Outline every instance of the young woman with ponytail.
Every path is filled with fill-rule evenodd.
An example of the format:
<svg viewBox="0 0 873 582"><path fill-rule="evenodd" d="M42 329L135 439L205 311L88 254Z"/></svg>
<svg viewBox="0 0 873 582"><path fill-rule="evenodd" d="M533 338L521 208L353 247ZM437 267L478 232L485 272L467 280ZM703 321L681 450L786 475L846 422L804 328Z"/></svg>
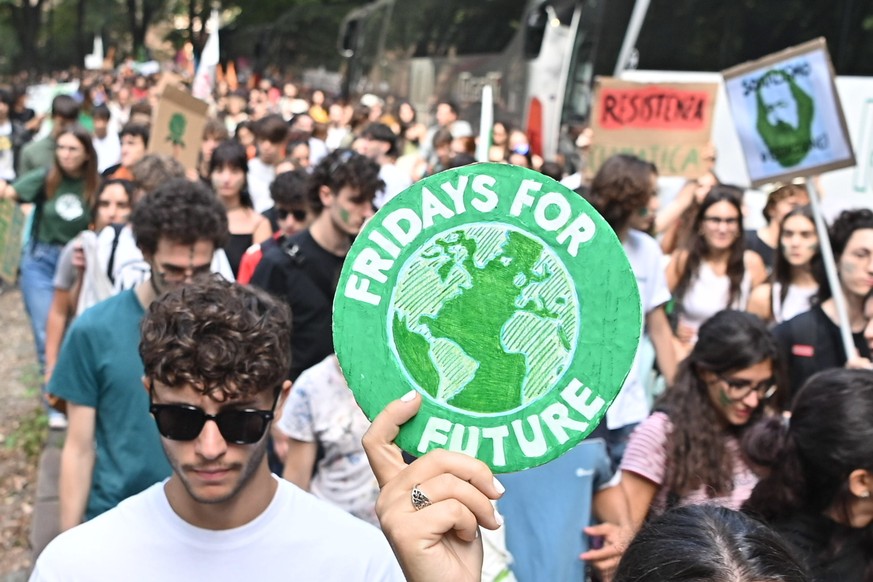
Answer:
<svg viewBox="0 0 873 582"><path fill-rule="evenodd" d="M814 375L796 395L789 417L766 419L751 429L745 439L744 448L748 457L769 470L768 476L759 482L743 509L765 520L795 546L806 559L816 582L873 582L873 436L873 373L867 370L832 369Z"/></svg>

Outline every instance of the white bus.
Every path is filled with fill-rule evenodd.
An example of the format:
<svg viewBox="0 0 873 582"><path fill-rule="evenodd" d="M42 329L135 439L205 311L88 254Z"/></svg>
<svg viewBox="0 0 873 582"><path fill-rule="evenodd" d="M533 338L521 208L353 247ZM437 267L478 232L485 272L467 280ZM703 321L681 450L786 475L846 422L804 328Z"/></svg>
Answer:
<svg viewBox="0 0 873 582"><path fill-rule="evenodd" d="M451 99L461 107L463 117L475 124L479 118L479 98L483 84L491 84L495 98L495 119L508 121L527 131L534 151L549 159L560 149L572 149L572 137L588 124L594 76L615 74L629 79L663 81L718 80L718 71L824 35L839 77L837 83L858 161L857 168L831 173L824 178L827 214L833 214L837 198L842 206L873 204L873 2L858 0L801 0L716 2L707 0L380 0L348 14L340 33L339 48L347 58L345 85L347 93L374 93L409 100L422 115L429 113L438 99ZM716 170L725 182L749 183L722 92L715 119L714 140L720 152Z"/></svg>

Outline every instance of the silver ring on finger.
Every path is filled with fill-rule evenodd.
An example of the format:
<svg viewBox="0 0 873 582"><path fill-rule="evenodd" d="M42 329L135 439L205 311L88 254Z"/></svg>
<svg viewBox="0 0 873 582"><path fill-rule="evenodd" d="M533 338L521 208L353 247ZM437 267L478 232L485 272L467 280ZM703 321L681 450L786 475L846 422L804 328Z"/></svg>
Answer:
<svg viewBox="0 0 873 582"><path fill-rule="evenodd" d="M412 489L411 494L411 501L413 508L417 511L422 509L431 505L432 503L423 491L419 487L420 484L416 484Z"/></svg>

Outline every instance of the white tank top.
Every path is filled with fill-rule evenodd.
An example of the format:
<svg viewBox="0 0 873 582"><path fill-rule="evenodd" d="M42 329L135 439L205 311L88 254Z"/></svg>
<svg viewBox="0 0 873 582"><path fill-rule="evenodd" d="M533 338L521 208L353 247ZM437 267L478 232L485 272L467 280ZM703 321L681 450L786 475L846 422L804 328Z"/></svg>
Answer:
<svg viewBox="0 0 873 582"><path fill-rule="evenodd" d="M747 305L751 287L751 281L749 271L745 271L741 282L739 295L732 304L728 305L730 290L730 280L727 274L718 276L707 261L702 261L686 292L681 300L679 320L681 324L696 330L707 320L716 313L729 307L733 309L744 310Z"/></svg>
<svg viewBox="0 0 873 582"><path fill-rule="evenodd" d="M777 282L772 284L771 297L773 319L777 323L781 323L809 310L811 306L811 299L815 296L818 291L818 287L807 288L803 288L793 285L789 285L784 302L781 301L781 284Z"/></svg>

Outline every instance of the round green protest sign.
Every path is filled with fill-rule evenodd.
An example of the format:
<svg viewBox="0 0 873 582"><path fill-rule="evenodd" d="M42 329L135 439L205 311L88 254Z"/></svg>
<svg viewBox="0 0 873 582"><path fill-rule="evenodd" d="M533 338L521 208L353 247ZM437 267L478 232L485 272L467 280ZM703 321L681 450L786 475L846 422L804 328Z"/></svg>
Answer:
<svg viewBox="0 0 873 582"><path fill-rule="evenodd" d="M478 164L447 171L424 179L384 205L358 235L344 263L334 304L334 345L342 370L361 408L371 420L391 401L414 389L422 395L421 411L401 428L396 444L415 456L439 447L465 453L486 462L496 472L511 472L543 464L575 446L596 427L620 389L632 365L641 332L641 306L636 281L618 237L597 212L577 194L538 172L504 164Z"/></svg>

